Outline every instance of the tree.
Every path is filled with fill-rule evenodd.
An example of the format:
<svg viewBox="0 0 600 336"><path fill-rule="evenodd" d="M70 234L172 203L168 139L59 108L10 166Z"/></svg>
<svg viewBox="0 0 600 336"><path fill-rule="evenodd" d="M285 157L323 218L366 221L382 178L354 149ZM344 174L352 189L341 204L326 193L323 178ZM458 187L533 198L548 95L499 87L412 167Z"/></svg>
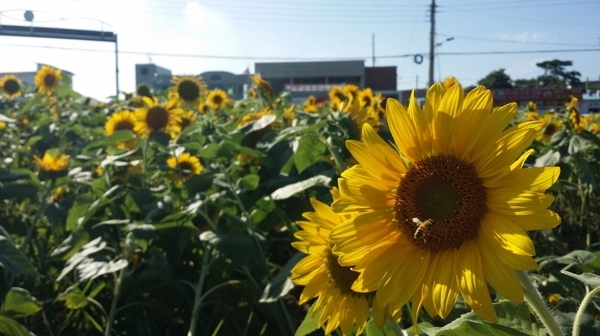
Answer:
<svg viewBox="0 0 600 336"><path fill-rule="evenodd" d="M513 87L511 77L505 73L505 69L500 69L491 72L485 77L478 82L479 85L483 85L489 89L498 89L511 88Z"/></svg>
<svg viewBox="0 0 600 336"><path fill-rule="evenodd" d="M548 88L565 88L570 86L572 88L582 88L583 85L580 79L581 73L577 71L568 71L564 68L572 66L573 62L554 59L550 61L545 61L535 64L544 70L544 74L538 77L538 81L540 86Z"/></svg>

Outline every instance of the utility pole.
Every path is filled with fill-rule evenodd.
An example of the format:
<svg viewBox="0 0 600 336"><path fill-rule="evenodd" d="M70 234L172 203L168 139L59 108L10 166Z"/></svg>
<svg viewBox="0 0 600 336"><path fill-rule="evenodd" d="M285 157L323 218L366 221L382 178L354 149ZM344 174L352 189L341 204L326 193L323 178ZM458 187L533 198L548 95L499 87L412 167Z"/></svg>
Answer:
<svg viewBox="0 0 600 336"><path fill-rule="evenodd" d="M373 32L372 35L372 67L375 67L375 36Z"/></svg>
<svg viewBox="0 0 600 336"><path fill-rule="evenodd" d="M434 81L434 67L435 45L435 11L436 7L435 0L431 0L430 17L430 38L429 65L429 69L428 86L433 85Z"/></svg>

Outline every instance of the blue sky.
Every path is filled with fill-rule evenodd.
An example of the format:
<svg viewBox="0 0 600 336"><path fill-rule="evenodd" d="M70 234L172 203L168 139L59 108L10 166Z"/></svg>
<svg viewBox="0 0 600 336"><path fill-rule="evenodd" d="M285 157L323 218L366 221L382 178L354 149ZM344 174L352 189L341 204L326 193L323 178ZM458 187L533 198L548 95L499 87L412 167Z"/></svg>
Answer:
<svg viewBox="0 0 600 336"><path fill-rule="evenodd" d="M163 0L23 0L16 2L0 1L0 24L29 25L23 18L23 10L34 10L34 26L54 27L112 31L119 36L120 90L135 91L135 64L151 62L172 70L174 74L190 75L218 69L240 74L247 68L253 73L255 62L354 59L364 59L367 66L371 66L374 34L375 66L397 66L399 90L425 86L428 74L429 14L430 0L395 1L391 0L358 1L286 0ZM503 54L499 52L600 49L600 0L492 0L480 1L458 0L437 0L436 27L436 41L443 43L436 50L435 80L454 75L464 86L472 85L492 71L502 68L514 79L535 77L543 73L534 63L554 59L574 61L572 69L582 73L582 80L600 78L600 50L584 52L546 52ZM83 94L102 100L115 92L115 68L114 45L109 43L0 36L1 63L0 72L33 71L36 63L50 64L75 73L74 88ZM419 65L413 61L413 54L423 54L425 61Z"/></svg>

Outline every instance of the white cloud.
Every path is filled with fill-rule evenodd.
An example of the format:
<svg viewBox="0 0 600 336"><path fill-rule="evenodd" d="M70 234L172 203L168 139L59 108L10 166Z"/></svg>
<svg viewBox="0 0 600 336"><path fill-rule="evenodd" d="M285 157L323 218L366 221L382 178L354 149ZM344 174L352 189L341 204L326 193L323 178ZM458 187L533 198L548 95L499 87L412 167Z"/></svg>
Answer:
<svg viewBox="0 0 600 336"><path fill-rule="evenodd" d="M502 40L517 42L522 43L532 43L530 42L537 43L550 42L550 40L546 34L537 32L525 32L521 33L516 33L510 34L508 33L496 35L495 38Z"/></svg>

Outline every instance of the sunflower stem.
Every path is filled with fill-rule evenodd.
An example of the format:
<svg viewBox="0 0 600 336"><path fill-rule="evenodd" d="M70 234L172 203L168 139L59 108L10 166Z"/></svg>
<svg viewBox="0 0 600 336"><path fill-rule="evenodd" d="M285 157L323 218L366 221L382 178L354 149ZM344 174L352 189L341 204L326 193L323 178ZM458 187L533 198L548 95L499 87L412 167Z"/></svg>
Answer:
<svg viewBox="0 0 600 336"><path fill-rule="evenodd" d="M528 304L535 312L546 328L548 333L552 336L564 336L564 333L556 321L529 277L524 271L515 271L523 287L525 300Z"/></svg>
<svg viewBox="0 0 600 336"><path fill-rule="evenodd" d="M575 316L573 327L572 336L579 336L580 331L581 321L584 315L585 311L585 309L591 300L596 294L600 293L600 287L597 287L591 291L587 290L587 287L586 289L587 293L583 300L582 301Z"/></svg>
<svg viewBox="0 0 600 336"><path fill-rule="evenodd" d="M209 258L211 254L210 248L208 244L205 244L203 254L203 259L200 277L195 289L195 294L193 310L191 320L188 331L187 336L195 336L196 330L197 320L199 316L199 312L203 297L203 289L205 281L211 262Z"/></svg>
<svg viewBox="0 0 600 336"><path fill-rule="evenodd" d="M386 320L386 325L393 331L394 335L401 336L405 335L405 334L398 324L398 323L395 322L393 318L392 319L391 317Z"/></svg>

